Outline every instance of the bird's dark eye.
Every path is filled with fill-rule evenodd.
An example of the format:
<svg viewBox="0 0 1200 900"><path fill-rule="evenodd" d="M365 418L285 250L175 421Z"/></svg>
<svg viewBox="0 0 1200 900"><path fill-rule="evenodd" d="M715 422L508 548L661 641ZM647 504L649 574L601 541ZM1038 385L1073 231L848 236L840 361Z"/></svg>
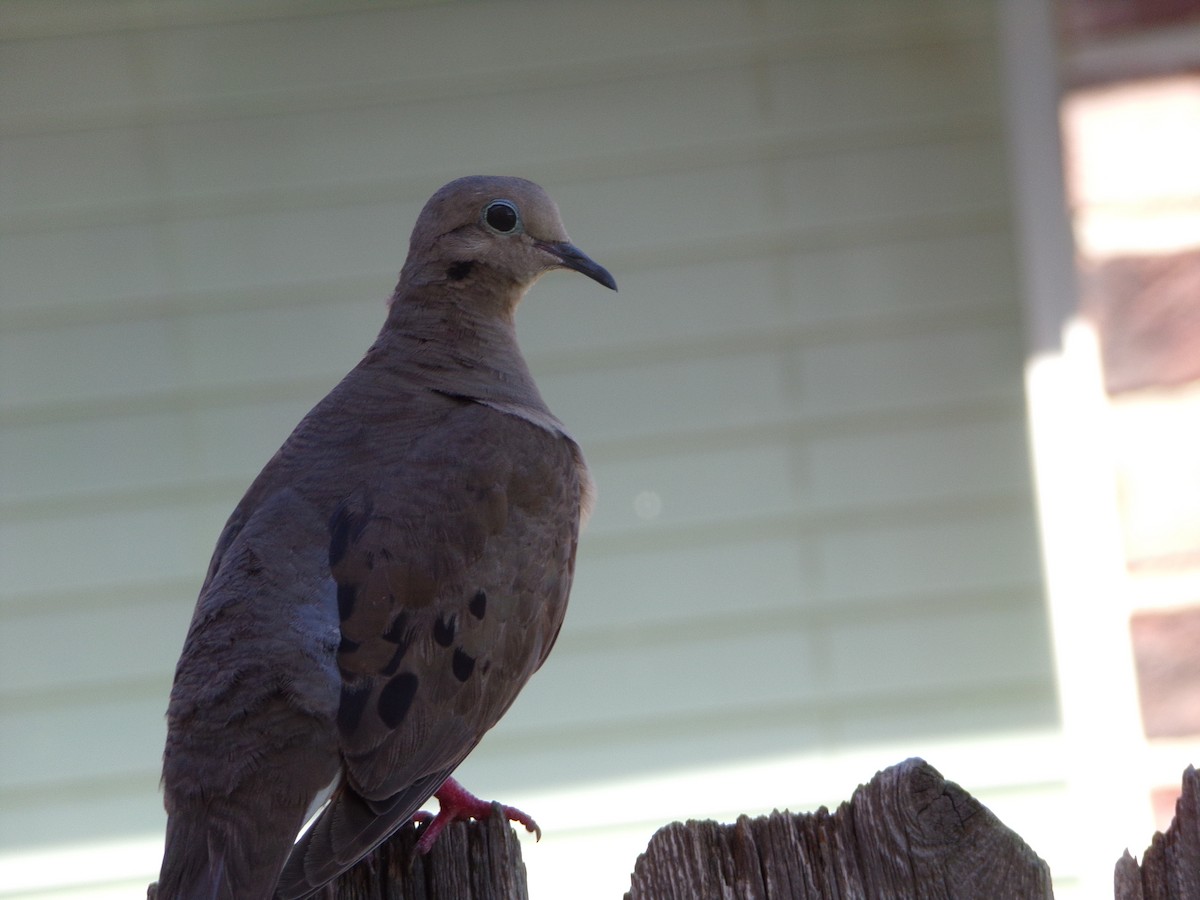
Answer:
<svg viewBox="0 0 1200 900"><path fill-rule="evenodd" d="M518 214L515 206L507 200L496 200L489 204L484 211L484 218L487 224L496 231L503 233L510 233L516 228L518 221Z"/></svg>

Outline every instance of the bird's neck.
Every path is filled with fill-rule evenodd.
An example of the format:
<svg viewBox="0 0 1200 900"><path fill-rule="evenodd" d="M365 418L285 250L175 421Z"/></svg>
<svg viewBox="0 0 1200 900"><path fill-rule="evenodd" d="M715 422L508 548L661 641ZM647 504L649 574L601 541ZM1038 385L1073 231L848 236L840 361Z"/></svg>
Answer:
<svg viewBox="0 0 1200 900"><path fill-rule="evenodd" d="M417 288L399 288L391 301L386 322L367 358L413 385L419 385L438 392L481 402L517 414L550 428L541 418L556 423L540 394L517 344L514 315L517 297L510 302L497 302L493 308L484 308L477 300L467 302L467 294L446 286L425 285Z"/></svg>

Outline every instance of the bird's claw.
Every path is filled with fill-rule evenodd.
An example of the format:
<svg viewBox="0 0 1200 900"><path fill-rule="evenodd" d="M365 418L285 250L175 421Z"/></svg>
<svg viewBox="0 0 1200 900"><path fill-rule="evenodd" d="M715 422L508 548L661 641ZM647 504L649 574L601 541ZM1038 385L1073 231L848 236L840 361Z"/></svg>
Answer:
<svg viewBox="0 0 1200 900"><path fill-rule="evenodd" d="M542 834L541 828L531 816L521 810L514 807L501 804L494 804L508 821L518 823L524 826L527 831L535 835L535 840L540 841Z"/></svg>
<svg viewBox="0 0 1200 900"><path fill-rule="evenodd" d="M414 820L423 828L415 848L418 854L425 855L432 849L442 831L451 823L470 819L483 820L489 818L496 809L509 821L519 823L539 841L543 834L534 819L526 813L514 807L485 801L468 792L455 779L448 779L435 794L439 802L439 812L435 815L423 810L414 815Z"/></svg>

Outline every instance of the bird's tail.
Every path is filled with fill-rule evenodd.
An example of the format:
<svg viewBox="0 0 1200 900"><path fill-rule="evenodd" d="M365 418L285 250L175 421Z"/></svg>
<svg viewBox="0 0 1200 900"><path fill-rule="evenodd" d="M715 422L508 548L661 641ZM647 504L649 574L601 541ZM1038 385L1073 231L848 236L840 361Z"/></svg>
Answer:
<svg viewBox="0 0 1200 900"><path fill-rule="evenodd" d="M411 819L422 803L434 793L449 774L448 770L421 779L388 800L376 803L365 800L347 784L341 784L325 809L309 829L296 843L279 879L275 900L297 900L308 897L352 866Z"/></svg>
<svg viewBox="0 0 1200 900"><path fill-rule="evenodd" d="M168 821L163 861L154 897L158 900L268 900L273 896L275 882L285 853L274 852L277 864L260 865L248 846L209 818L173 814Z"/></svg>

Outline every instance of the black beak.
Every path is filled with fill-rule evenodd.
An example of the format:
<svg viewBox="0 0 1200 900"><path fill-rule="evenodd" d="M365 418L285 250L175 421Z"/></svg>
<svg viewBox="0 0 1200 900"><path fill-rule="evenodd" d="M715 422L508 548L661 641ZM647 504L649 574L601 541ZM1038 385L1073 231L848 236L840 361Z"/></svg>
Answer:
<svg viewBox="0 0 1200 900"><path fill-rule="evenodd" d="M563 266L583 274L612 290L617 291L617 285L612 275L573 244L565 242L539 242L539 247L559 259Z"/></svg>

